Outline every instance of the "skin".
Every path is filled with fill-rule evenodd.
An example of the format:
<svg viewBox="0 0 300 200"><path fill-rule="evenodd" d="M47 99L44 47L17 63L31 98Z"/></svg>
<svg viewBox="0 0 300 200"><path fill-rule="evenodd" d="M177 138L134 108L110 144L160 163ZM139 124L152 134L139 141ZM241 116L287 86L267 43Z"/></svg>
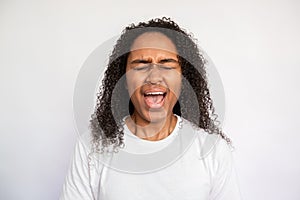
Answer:
<svg viewBox="0 0 300 200"><path fill-rule="evenodd" d="M126 123L131 132L141 138L152 141L160 140L166 137L174 130L177 119L173 114L172 110L180 94L181 84L181 68L178 62L176 46L168 37L161 33L155 32L149 32L143 34L136 38L131 47L131 51L128 57L126 68L126 87L128 91L135 109L132 116L126 119ZM151 107L146 103L144 94L148 92L156 92L158 91L166 93L163 103L156 107Z"/></svg>

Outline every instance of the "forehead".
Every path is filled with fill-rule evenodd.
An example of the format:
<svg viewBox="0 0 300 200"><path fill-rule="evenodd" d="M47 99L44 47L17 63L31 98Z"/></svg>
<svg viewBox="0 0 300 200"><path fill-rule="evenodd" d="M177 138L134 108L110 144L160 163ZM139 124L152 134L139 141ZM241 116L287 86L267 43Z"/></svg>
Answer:
<svg viewBox="0 0 300 200"><path fill-rule="evenodd" d="M177 54L176 46L175 45L170 38L163 34L158 32L148 32L142 34L135 39L131 47L131 52L145 50L154 49L158 50L162 52L166 52L170 53Z"/></svg>

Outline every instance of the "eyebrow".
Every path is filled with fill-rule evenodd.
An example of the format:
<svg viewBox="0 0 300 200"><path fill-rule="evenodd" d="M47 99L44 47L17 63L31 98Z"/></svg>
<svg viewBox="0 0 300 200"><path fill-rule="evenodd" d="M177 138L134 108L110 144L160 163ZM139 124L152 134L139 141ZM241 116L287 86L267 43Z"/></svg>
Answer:
<svg viewBox="0 0 300 200"><path fill-rule="evenodd" d="M161 63L167 63L172 62L173 63L177 63L178 61L172 58L165 58L167 59L163 59L158 62Z"/></svg>
<svg viewBox="0 0 300 200"><path fill-rule="evenodd" d="M131 60L130 64L141 64L141 63L143 64L152 63L151 60L147 59L149 60L141 59L136 59L132 61ZM178 63L178 61L172 58L165 58L167 59L163 59L158 62L162 64L165 63L170 63L170 62L174 63Z"/></svg>
<svg viewBox="0 0 300 200"><path fill-rule="evenodd" d="M130 64L138 64L143 63L141 64L151 63L151 60L140 59L136 59L132 61L131 60Z"/></svg>

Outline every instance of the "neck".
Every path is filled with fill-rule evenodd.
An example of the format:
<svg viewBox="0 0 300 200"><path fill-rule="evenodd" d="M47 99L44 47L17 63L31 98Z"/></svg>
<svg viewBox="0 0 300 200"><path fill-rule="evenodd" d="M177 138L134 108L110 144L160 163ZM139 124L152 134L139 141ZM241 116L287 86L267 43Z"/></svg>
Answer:
<svg viewBox="0 0 300 200"><path fill-rule="evenodd" d="M134 114L129 117L125 121L130 131L140 138L151 141L156 141L161 140L165 138L171 134L175 127L177 122L177 118L172 113L169 115L163 120L155 122L144 122L146 121L140 119Z"/></svg>

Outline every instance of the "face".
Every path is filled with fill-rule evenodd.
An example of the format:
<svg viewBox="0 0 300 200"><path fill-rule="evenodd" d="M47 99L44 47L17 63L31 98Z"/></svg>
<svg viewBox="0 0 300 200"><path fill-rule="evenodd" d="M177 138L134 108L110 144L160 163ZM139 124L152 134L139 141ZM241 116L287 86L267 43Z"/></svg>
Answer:
<svg viewBox="0 0 300 200"><path fill-rule="evenodd" d="M143 34L136 38L131 47L131 51L127 59L126 72L126 82L128 91L132 102L134 106L134 115L137 121L141 124L145 124L159 122L166 120L167 117L171 117L173 108L176 103L180 93L181 85L181 68L178 62L176 47L170 39L162 33L154 32L149 32Z"/></svg>

